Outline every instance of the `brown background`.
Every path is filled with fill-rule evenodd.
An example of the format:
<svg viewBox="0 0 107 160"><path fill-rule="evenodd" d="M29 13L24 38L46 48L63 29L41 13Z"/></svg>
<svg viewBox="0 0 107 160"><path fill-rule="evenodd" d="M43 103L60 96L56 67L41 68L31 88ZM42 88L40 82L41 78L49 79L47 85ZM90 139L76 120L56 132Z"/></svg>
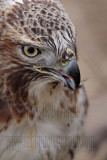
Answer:
<svg viewBox="0 0 107 160"><path fill-rule="evenodd" d="M85 85L90 105L90 110L94 110L93 111L90 116L91 117L90 121L95 120L97 124L97 118L101 118L99 119L102 120L101 116L105 117L107 123L107 70L107 20L107 0L61 0L72 21L76 27L77 35L77 46L79 58L79 64L81 72L82 77L83 81L84 79L88 79L85 83ZM92 122L94 123L90 125L94 125L95 122Z"/></svg>
<svg viewBox="0 0 107 160"><path fill-rule="evenodd" d="M64 6L76 28L77 34L77 46L79 57L79 63L78 61L81 71L83 81L84 79L88 79L85 83L85 85L90 106L89 107L88 113L86 121L86 129L87 133L92 132L93 132L97 129L100 129L104 127L107 127L107 52L107 0L61 0L61 1L64 5ZM103 160L107 160L107 156L106 159L101 159Z"/></svg>

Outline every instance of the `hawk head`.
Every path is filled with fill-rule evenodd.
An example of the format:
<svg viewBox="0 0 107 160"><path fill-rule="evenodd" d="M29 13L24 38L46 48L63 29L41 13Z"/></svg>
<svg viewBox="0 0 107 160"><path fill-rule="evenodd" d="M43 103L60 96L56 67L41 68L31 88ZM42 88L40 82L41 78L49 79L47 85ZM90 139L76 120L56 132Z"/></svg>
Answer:
<svg viewBox="0 0 107 160"><path fill-rule="evenodd" d="M78 66L76 61L77 57L76 53L75 34L75 29L72 23L65 12L63 7L59 1L49 0L1 0L0 3L0 78L0 97L6 100L12 112L17 117L24 117L25 113L29 113L32 118L33 114L33 106L37 105L38 101L49 101L49 94L52 98L52 90L54 90L56 96L55 99L60 97L60 90L62 90L66 87L74 91L79 87L80 79L80 74Z"/></svg>

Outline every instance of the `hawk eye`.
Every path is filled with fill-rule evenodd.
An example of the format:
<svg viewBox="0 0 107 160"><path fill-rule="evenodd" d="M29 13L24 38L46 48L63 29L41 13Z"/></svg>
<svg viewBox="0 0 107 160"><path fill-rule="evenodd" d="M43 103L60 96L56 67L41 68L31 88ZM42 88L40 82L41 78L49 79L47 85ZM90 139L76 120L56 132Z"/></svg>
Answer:
<svg viewBox="0 0 107 160"><path fill-rule="evenodd" d="M68 54L72 54L75 58L75 53L74 52L71 48L67 48L66 51Z"/></svg>
<svg viewBox="0 0 107 160"><path fill-rule="evenodd" d="M41 53L42 52L38 49L34 47L27 46L23 46L22 49L25 55L32 58Z"/></svg>

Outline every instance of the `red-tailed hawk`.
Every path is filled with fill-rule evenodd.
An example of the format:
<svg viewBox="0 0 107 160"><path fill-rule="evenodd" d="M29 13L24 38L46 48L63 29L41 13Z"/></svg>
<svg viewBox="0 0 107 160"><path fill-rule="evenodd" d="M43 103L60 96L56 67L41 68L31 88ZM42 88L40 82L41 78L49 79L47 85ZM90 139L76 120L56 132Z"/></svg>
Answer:
<svg viewBox="0 0 107 160"><path fill-rule="evenodd" d="M75 29L73 25L60 2L56 0L0 0L0 160L54 160L68 160L73 158L73 152L80 138L83 134L83 125L82 127L87 106L87 99L83 87L80 87L80 72L77 63L76 43L75 36Z"/></svg>

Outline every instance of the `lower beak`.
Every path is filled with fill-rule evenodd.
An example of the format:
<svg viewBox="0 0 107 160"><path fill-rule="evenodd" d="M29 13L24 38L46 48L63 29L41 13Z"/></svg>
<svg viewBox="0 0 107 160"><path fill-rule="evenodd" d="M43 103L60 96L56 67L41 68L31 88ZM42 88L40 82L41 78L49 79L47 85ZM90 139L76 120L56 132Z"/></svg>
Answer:
<svg viewBox="0 0 107 160"><path fill-rule="evenodd" d="M46 67L41 67L43 66L39 67L33 66L34 69L38 72L43 73L41 74L46 74L52 76L59 81L62 81L64 85L73 90L74 91L79 87L80 81L80 72L79 68L75 59L73 59L69 62L68 66L67 66L61 70L60 71L55 69Z"/></svg>

